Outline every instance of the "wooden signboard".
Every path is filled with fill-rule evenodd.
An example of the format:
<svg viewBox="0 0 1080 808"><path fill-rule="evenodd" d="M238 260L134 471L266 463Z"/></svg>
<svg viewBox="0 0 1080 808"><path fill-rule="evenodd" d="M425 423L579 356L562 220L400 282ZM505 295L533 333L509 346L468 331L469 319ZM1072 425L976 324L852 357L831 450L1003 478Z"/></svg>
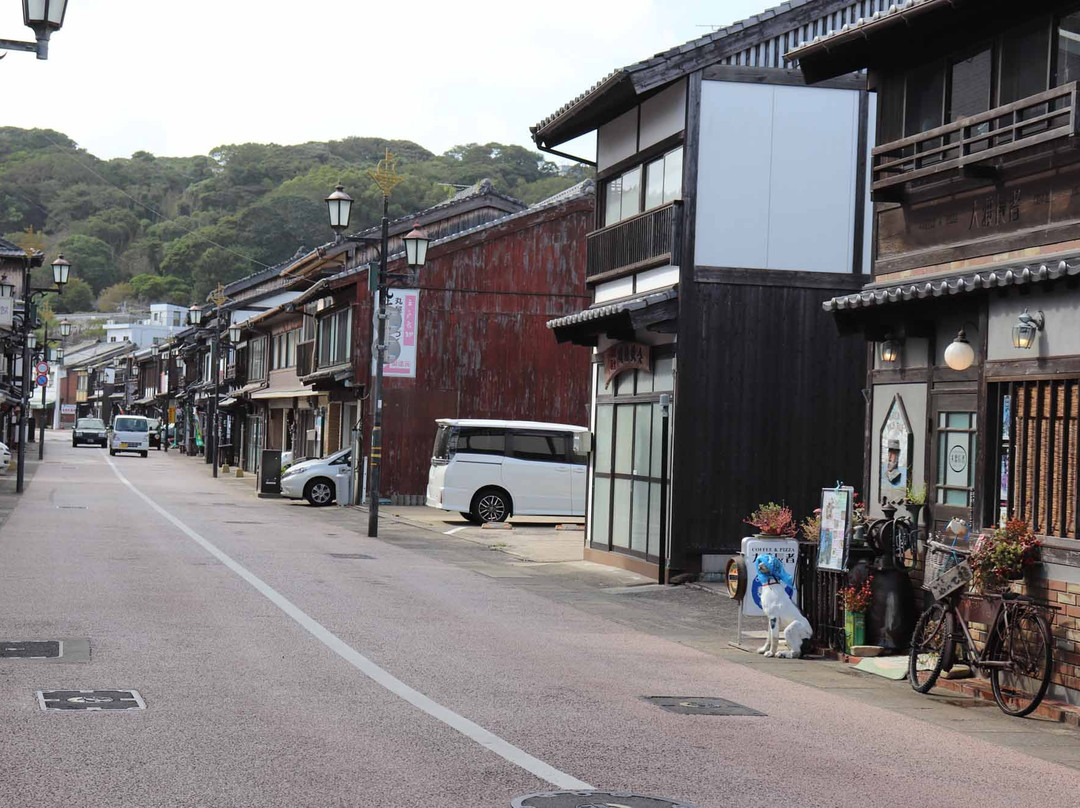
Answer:
<svg viewBox="0 0 1080 808"><path fill-rule="evenodd" d="M607 349L603 354L603 362L605 374L605 388L609 387L612 380L621 373L627 370L641 369L651 373L651 351L650 346L638 343L620 342Z"/></svg>

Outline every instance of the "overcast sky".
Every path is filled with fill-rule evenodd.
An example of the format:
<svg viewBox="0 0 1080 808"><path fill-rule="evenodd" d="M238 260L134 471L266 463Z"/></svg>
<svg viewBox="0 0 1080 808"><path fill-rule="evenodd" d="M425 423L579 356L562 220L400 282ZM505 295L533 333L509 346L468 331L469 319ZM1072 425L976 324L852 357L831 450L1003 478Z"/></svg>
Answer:
<svg viewBox="0 0 1080 808"><path fill-rule="evenodd" d="M217 145L252 141L288 144L358 135L410 139L438 153L460 143L495 141L531 145L528 128L613 70L776 4L771 0L548 0L540 6L515 0L404 0L374 3L361 0L70 0L64 28L52 38L49 61L37 61L32 54L11 52L0 63L0 76L6 89L4 125L56 128L101 158L128 156L137 149L174 157L207 153ZM23 26L19 0L0 0L0 38L31 39L33 33Z"/></svg>

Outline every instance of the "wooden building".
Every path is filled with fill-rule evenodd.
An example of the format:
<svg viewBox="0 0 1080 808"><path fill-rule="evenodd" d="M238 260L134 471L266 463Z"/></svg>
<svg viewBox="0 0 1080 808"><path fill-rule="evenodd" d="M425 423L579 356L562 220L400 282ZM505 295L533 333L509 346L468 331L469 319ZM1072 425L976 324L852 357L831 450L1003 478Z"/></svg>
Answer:
<svg viewBox="0 0 1080 808"><path fill-rule="evenodd" d="M845 331L864 336L875 356L865 381L873 403L866 430L864 484L874 508L901 492L889 483L889 438L899 437L899 469L916 489L926 485L930 528L941 528L952 516L968 520L975 530L991 529L1012 516L1028 522L1043 539L1043 564L1026 589L1063 607L1055 622L1055 686L1072 701L1080 699L1080 614L1076 602L1080 585L1080 414L1080 98L1080 4L1073 2L1011 2L951 3L944 0L921 0L793 51L807 77L815 81L867 68L867 86L877 92L879 113L871 179L874 197L873 276L861 291L833 296L823 305ZM900 431L889 421L892 412L903 412Z"/></svg>
<svg viewBox="0 0 1080 808"><path fill-rule="evenodd" d="M587 237L587 281L593 297L591 307L548 323L558 340L594 348L592 425L595 445L591 458L586 558L655 574L664 555L674 571L696 571L737 548L749 529L742 521L761 502L784 501L803 517L817 507L822 486L861 478L861 436L865 407L859 388L865 372L865 346L842 338L820 307L821 297L855 291L865 282L870 266L866 168L874 121L874 100L858 75L839 76L810 88L798 71L783 68L786 50L891 3L792 2L615 72L531 129L537 146L553 153L579 135L595 132L598 193L594 230ZM664 400L670 400L669 468L661 463Z"/></svg>
<svg viewBox="0 0 1080 808"><path fill-rule="evenodd" d="M416 287L393 290L391 305L400 354L384 368L382 495L399 504L423 504L437 418L458 417L521 419L580 424L587 418L588 352L559 350L548 340L545 324L552 316L571 311L584 301L584 237L591 225L594 205L593 182L587 181L539 203L432 240ZM331 402L370 388L373 373L374 314L367 276L374 255L361 246L350 260L351 268L312 287L292 303L314 318L315 341L300 356L300 380L323 392ZM343 411L342 427L352 418L366 457L372 415L369 402L365 409ZM405 272L403 244L396 251L392 242L388 272Z"/></svg>

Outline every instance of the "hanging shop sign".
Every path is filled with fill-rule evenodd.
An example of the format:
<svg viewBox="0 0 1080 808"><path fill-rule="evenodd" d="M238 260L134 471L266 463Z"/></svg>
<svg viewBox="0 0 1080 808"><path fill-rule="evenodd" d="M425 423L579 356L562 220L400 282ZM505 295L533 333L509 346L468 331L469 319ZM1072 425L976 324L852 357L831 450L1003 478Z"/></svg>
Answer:
<svg viewBox="0 0 1080 808"><path fill-rule="evenodd" d="M639 369L651 372L651 350L650 346L638 343L620 342L608 348L602 355L605 373L605 388L609 387L612 380L626 370Z"/></svg>
<svg viewBox="0 0 1080 808"><path fill-rule="evenodd" d="M854 490L851 486L839 486L835 488L822 489L821 518L817 565L818 569L837 571L845 570L853 518Z"/></svg>
<svg viewBox="0 0 1080 808"><path fill-rule="evenodd" d="M0 297L0 328L9 329L13 328L14 306L14 297Z"/></svg>
<svg viewBox="0 0 1080 808"><path fill-rule="evenodd" d="M879 500L884 499L898 501L904 497L910 482L913 448L913 432L901 397L898 393L893 399L880 430L880 459Z"/></svg>
<svg viewBox="0 0 1080 808"><path fill-rule="evenodd" d="M761 584L757 577L757 559L763 555L771 555L780 560L785 569L791 576L793 581L797 581L798 547L798 540L779 537L769 538L747 537L742 539L741 548L747 584L742 602L742 614L749 616L763 615L760 597ZM794 588L785 586L788 595L796 602L796 592Z"/></svg>
<svg viewBox="0 0 1080 808"><path fill-rule="evenodd" d="M385 377L415 378L417 366L418 314L419 290L394 288L392 297L387 303L386 337L383 372ZM375 373L377 353L373 345L372 373ZM376 308L373 333L378 334L377 312Z"/></svg>

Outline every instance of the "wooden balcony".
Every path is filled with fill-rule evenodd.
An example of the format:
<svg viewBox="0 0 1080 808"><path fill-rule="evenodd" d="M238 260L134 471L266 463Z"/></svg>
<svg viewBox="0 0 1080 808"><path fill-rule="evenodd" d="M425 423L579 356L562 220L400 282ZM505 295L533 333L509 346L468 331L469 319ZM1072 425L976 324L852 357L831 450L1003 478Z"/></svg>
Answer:
<svg viewBox="0 0 1080 808"><path fill-rule="evenodd" d="M592 283L619 277L649 268L678 263L678 238L681 216L681 203L677 201L650 210L591 233L587 237L587 282Z"/></svg>
<svg viewBox="0 0 1080 808"><path fill-rule="evenodd" d="M924 132L876 147L873 151L872 188L877 199L897 196L905 183L931 178L945 178L948 173L993 175L993 160L1041 144L1073 138L1078 134L1078 83L1073 82L1051 90Z"/></svg>

